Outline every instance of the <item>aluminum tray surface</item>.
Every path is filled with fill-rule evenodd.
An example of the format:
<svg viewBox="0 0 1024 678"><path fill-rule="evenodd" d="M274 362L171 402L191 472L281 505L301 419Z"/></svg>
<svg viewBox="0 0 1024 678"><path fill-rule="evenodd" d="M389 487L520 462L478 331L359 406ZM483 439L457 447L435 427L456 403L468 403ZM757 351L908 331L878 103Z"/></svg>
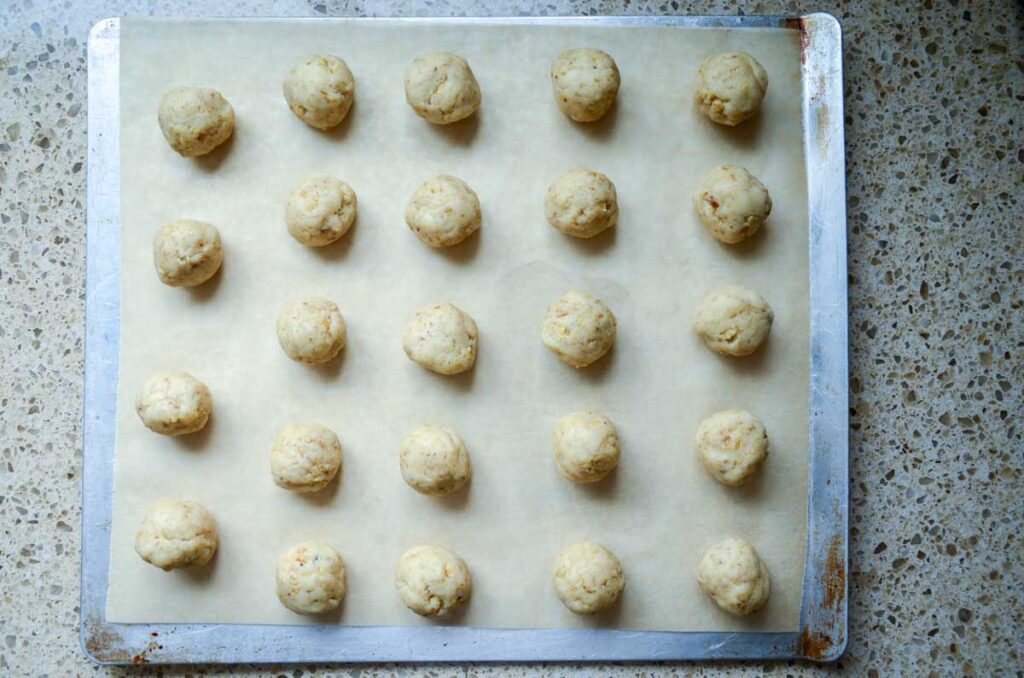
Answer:
<svg viewBox="0 0 1024 678"><path fill-rule="evenodd" d="M84 438L81 639L88 656L101 663L479 661L539 661L766 659L806 658L825 662L839 658L847 644L848 473L848 412L846 232L841 29L835 18L824 13L799 17L660 17L428 19L325 19L321 21L429 21L472 25L479 22L536 25L582 24L743 28L786 28L802 32L802 104L809 207L811 369L810 373L808 527L799 631L783 633L669 632L592 629L499 629L452 627L371 627L216 624L111 624L104 619L109 572L113 481L114 429L120 324L119 19L103 20L93 28L89 41L86 340Z"/></svg>

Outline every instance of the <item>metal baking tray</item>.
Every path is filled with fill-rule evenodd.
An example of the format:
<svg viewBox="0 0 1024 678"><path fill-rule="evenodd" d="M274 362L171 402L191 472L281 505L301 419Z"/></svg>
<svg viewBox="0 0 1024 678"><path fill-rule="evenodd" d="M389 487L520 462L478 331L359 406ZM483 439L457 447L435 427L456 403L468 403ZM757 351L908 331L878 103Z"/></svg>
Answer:
<svg viewBox="0 0 1024 678"><path fill-rule="evenodd" d="M383 19L387 21L445 22L471 26L480 21L532 25L581 24L745 28L786 28L800 31L802 46L802 103L809 212L810 295L810 372L808 525L799 631L779 633L669 632L592 629L500 629L455 627L369 627L226 624L118 624L105 621L110 558L116 396L120 326L120 221L119 84L120 20L99 21L91 31L88 48L88 130L87 245L81 625L81 641L86 654L99 663L481 661L538 661L791 659L836 660L845 650L848 637L848 392L847 271L841 26L833 16L819 13L796 17L758 16L725 17L473 18Z"/></svg>

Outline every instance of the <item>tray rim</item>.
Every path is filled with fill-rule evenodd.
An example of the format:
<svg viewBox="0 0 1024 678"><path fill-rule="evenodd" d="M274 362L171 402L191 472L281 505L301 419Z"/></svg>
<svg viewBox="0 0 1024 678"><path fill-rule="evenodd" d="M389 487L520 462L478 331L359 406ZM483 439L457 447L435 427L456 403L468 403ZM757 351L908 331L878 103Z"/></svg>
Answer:
<svg viewBox="0 0 1024 678"><path fill-rule="evenodd" d="M848 644L848 552L849 522L847 257L842 52L842 28L837 18L824 12L798 16L693 16L337 18L215 18L219 21L301 21L559 25L609 25L791 29L801 31L804 140L809 206L811 372L809 388L808 526L799 631L773 633L627 631L606 629L501 629L458 627L383 627L228 624L116 624L105 621L113 489L113 452L120 327L120 204L119 105L119 90L120 18L104 19L93 25L88 38L88 117L85 383L83 426L83 488L80 638L85 655L99 664L428 662L710 660L774 660L804 658L821 662L836 661Z"/></svg>

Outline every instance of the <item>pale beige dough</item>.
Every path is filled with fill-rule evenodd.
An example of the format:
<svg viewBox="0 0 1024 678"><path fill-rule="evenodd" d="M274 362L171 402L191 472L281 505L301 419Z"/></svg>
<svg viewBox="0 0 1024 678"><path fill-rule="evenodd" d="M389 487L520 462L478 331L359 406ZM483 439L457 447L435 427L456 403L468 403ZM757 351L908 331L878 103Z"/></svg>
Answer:
<svg viewBox="0 0 1024 678"><path fill-rule="evenodd" d="M753 546L740 539L728 539L709 548L700 561L698 567L698 582L701 590L723 610L733 615L741 616L755 612L764 606L770 594L770 574Z"/></svg>
<svg viewBox="0 0 1024 678"><path fill-rule="evenodd" d="M557 106L567 116L576 122L591 122L602 118L614 103L620 86L620 74L614 59L604 51L588 48L572 48L564 51L553 61L551 68L551 79Z"/></svg>
<svg viewBox="0 0 1024 678"><path fill-rule="evenodd" d="M610 550L595 542L584 541L574 544L562 551L556 562L554 573L554 582L557 593L563 604L571 611L578 614L594 614L609 608L618 601L625 587L625 578L624 571L618 559Z"/></svg>
<svg viewBox="0 0 1024 678"><path fill-rule="evenodd" d="M303 244L316 247L325 246L334 242L346 234L355 221L357 208L356 194L348 184L333 177L309 177L300 181L294 188L289 197L286 209L285 219L289 233L294 239Z"/></svg>
<svg viewBox="0 0 1024 678"><path fill-rule="evenodd" d="M328 428L317 423L296 423L287 425L280 432L271 450L271 472L275 483L282 488L304 493L316 492L327 486L337 475L342 465L342 446L336 434Z"/></svg>
<svg viewBox="0 0 1024 678"><path fill-rule="evenodd" d="M601 358L611 349L616 335L617 319L604 302L584 292L570 290L550 305L542 324L541 336L543 344L564 362L577 368L587 366Z"/></svg>
<svg viewBox="0 0 1024 678"><path fill-rule="evenodd" d="M410 359L433 372L445 375L457 374L471 369L475 362L478 338L478 330L475 321L467 314L450 303L425 306L418 310L406 325L402 340L403 349Z"/></svg>
<svg viewBox="0 0 1024 678"><path fill-rule="evenodd" d="M587 483L599 481L609 474L617 465L620 457L620 443L617 431L608 416L595 412L589 411L568 414L560 419L556 425L553 438L554 455L560 471L565 478L578 483Z"/></svg>
<svg viewBox="0 0 1024 678"><path fill-rule="evenodd" d="M451 428L438 425L425 425L414 430L405 437L400 447L400 468L405 482L416 491L429 496L447 495L460 489L470 480L472 469L469 453L461 437Z"/></svg>
<svg viewBox="0 0 1024 678"><path fill-rule="evenodd" d="M774 319L774 314L764 298L757 292L748 288L730 285L717 289L706 296L694 310L693 322L696 332L711 350L724 355L743 356L754 352L767 338Z"/></svg>
<svg viewBox="0 0 1024 678"><path fill-rule="evenodd" d="M407 102L419 116L435 124L449 124L467 118L477 111L481 102L481 92L477 81L466 59L462 56L444 52L431 52L413 60L405 74L405 93Z"/></svg>
<svg viewBox="0 0 1024 678"><path fill-rule="evenodd" d="M703 112L710 120L723 125L734 126L752 117L759 110L768 86L768 79L765 69L754 57L744 52L731 52L714 55L704 60L699 67L696 94L697 102Z"/></svg>
<svg viewBox="0 0 1024 678"><path fill-rule="evenodd" d="M568 235L581 238L590 238L615 225L619 213L615 186L604 174L581 168L568 171L549 186L545 201L545 215L550 224Z"/></svg>
<svg viewBox="0 0 1024 678"><path fill-rule="evenodd" d="M295 302L282 311L277 322L277 333L280 346L288 357L299 362L314 364L327 362L336 357L346 343L347 330L345 322L337 305L325 298L312 297Z"/></svg>
<svg viewBox="0 0 1024 678"><path fill-rule="evenodd" d="M332 547L319 541L305 541L290 548L281 554L277 561L276 592L281 604L299 614L320 614L332 611L339 607L346 593L346 569L343 557Z"/></svg>
<svg viewBox="0 0 1024 678"><path fill-rule="evenodd" d="M395 577L395 585L405 605L415 613L428 617L444 617L467 602L472 592L472 579L468 568L463 560L446 548L425 545L411 548L402 554L399 560Z"/></svg>
<svg viewBox="0 0 1024 678"><path fill-rule="evenodd" d="M290 109L299 118L312 127L325 131L334 127L343 121L351 107L355 92L355 80L345 61L333 55L312 55L294 66L289 72L283 84L283 94Z"/></svg>
<svg viewBox="0 0 1024 678"><path fill-rule="evenodd" d="M714 413L700 423L696 436L696 443L699 457L705 469L720 483L730 486L742 485L761 468L769 453L769 441L765 426L759 418L745 410L731 409Z"/></svg>
<svg viewBox="0 0 1024 678"><path fill-rule="evenodd" d="M173 287L193 287L204 283L216 274L223 262L223 251L221 237L217 228L205 222L189 219L179 219L166 224L156 232L153 242L153 255L154 265L160 279L163 283Z"/></svg>
<svg viewBox="0 0 1024 678"><path fill-rule="evenodd" d="M205 384L187 372L182 371L159 372L148 378L136 396L135 404L136 412L145 426L156 433L175 436L193 433L205 428L213 407L212 394Z"/></svg>
<svg viewBox="0 0 1024 678"><path fill-rule="evenodd" d="M713 169L705 176L694 197L694 205L703 224L712 235L721 242L729 244L739 243L758 231L771 211L773 203L765 186L745 168L735 165L723 164Z"/></svg>
<svg viewBox="0 0 1024 678"><path fill-rule="evenodd" d="M408 226L422 242L432 247L446 247L460 243L478 230L481 224L481 207L476 193L462 180L450 175L439 175L421 183L411 196L405 211L405 220Z"/></svg>
<svg viewBox="0 0 1024 678"><path fill-rule="evenodd" d="M206 565L212 558L218 547L218 534L212 515L198 502L188 500L162 499L154 503L145 517L136 535L135 550L143 560L166 571L181 567Z"/></svg>
<svg viewBox="0 0 1024 678"><path fill-rule="evenodd" d="M167 91L161 99L158 109L158 123L165 138L173 150L183 157L191 157L205 155L227 140L233 133L235 121L234 110L228 101L216 90L191 87L178 87Z"/></svg>

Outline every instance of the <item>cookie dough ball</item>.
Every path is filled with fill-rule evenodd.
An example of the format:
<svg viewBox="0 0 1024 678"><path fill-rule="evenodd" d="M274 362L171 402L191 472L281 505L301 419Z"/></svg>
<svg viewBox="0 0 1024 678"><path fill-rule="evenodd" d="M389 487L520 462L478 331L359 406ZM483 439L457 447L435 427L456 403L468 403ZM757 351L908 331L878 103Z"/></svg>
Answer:
<svg viewBox="0 0 1024 678"><path fill-rule="evenodd" d="M579 412L566 415L559 420L555 428L553 440L554 455L562 475L573 482L588 483L601 480L617 466L620 454L620 443L616 429L609 418L596 412Z"/></svg>
<svg viewBox="0 0 1024 678"><path fill-rule="evenodd" d="M545 211L547 219L551 225L568 235L581 238L591 238L615 224L618 216L617 194L614 185L604 174L586 169L574 169L560 177L549 187L545 201Z"/></svg>
<svg viewBox="0 0 1024 678"><path fill-rule="evenodd" d="M346 234L354 222L356 216L357 202L355 193L349 185L333 177L308 177L297 184L289 196L285 218L289 233L300 243L311 246L319 247L331 244Z"/></svg>
<svg viewBox="0 0 1024 678"><path fill-rule="evenodd" d="M472 582L469 570L463 560L447 549L435 546L417 546L406 551L399 559L395 577L395 584L404 603L412 611L425 617L444 617L465 603L471 595Z"/></svg>
<svg viewBox="0 0 1024 678"><path fill-rule="evenodd" d="M745 168L735 165L723 164L713 169L705 176L694 198L694 205L703 224L712 235L721 242L729 244L739 243L757 232L771 211L773 203L765 186Z"/></svg>
<svg viewBox="0 0 1024 678"><path fill-rule="evenodd" d="M720 483L730 486L738 486L743 484L760 469L769 453L768 437L764 425L759 418L747 411L732 409L717 412L701 422L696 435L697 450L704 468Z"/></svg>
<svg viewBox="0 0 1024 678"><path fill-rule="evenodd" d="M701 590L723 610L731 614L740 616L755 612L764 606L770 594L770 577L767 569L753 546L740 539L728 539L711 547L704 555L698 565L698 582Z"/></svg>
<svg viewBox="0 0 1024 678"><path fill-rule="evenodd" d="M697 102L703 112L710 120L723 125L734 126L752 117L759 109L768 87L768 79L764 67L749 54L742 52L729 52L706 58L699 67L696 94Z"/></svg>
<svg viewBox="0 0 1024 678"><path fill-rule="evenodd" d="M162 499L153 504L136 534L135 551L145 561L166 571L180 567L206 565L212 558L218 547L218 535L212 515L201 505L195 501Z"/></svg>
<svg viewBox="0 0 1024 678"><path fill-rule="evenodd" d="M302 363L315 364L325 363L336 357L346 343L346 325L338 307L328 299L313 297L296 302L285 308L280 315L277 322L278 339L282 349L289 358Z"/></svg>
<svg viewBox="0 0 1024 678"><path fill-rule="evenodd" d="M213 407L211 392L205 384L187 372L182 371L159 372L148 378L136 396L135 407L139 417L147 428L159 434L176 436L197 432L206 426Z"/></svg>
<svg viewBox="0 0 1024 678"><path fill-rule="evenodd" d="M563 551L557 559L554 574L554 581L557 593L563 604L571 611L578 614L594 614L609 608L617 602L625 587L625 578L623 569L617 557L608 549L597 543L585 541L574 544Z"/></svg>
<svg viewBox="0 0 1024 678"><path fill-rule="evenodd" d="M561 112L576 122L593 122L604 116L614 103L620 84L620 74L614 59L608 54L600 50L587 48L574 48L563 51L551 65L551 77L556 101Z"/></svg>
<svg viewBox="0 0 1024 678"><path fill-rule="evenodd" d="M292 547L280 555L277 563L276 590L278 598L285 607L299 614L320 614L332 611L339 607L346 592L346 570L344 561L338 551L328 545L314 541L306 541Z"/></svg>
<svg viewBox="0 0 1024 678"><path fill-rule="evenodd" d="M166 224L157 231L153 241L153 254L154 264L159 277L163 283L173 287L194 287L206 282L218 271L223 261L223 251L221 239L218 229L207 223L190 219L181 219Z"/></svg>
<svg viewBox="0 0 1024 678"><path fill-rule="evenodd" d="M290 109L299 118L312 127L325 131L341 123L349 112L354 98L355 84L353 76L346 63L340 58L329 55L312 55L293 67L288 74L283 85L283 94Z"/></svg>
<svg viewBox="0 0 1024 678"><path fill-rule="evenodd" d="M406 483L416 491L426 495L435 496L447 495L461 488L470 480L472 469L469 454L464 443L458 434L450 428L438 425L427 425L416 429L407 435L401 444L400 455L400 463L402 475Z"/></svg>
<svg viewBox="0 0 1024 678"><path fill-rule="evenodd" d="M336 434L328 428L316 423L300 423L286 425L278 436L272 448L271 457L271 471L275 483L282 488L303 493L317 492L327 486L339 472L342 464L342 446Z"/></svg>
<svg viewBox="0 0 1024 678"><path fill-rule="evenodd" d="M470 370L475 362L477 348L478 330L475 321L467 314L450 303L425 306L418 310L406 326L403 335L403 348L409 359L434 372L445 375L451 375Z"/></svg>
<svg viewBox="0 0 1024 678"><path fill-rule="evenodd" d="M431 52L414 60L406 71L405 80L405 92L407 102L419 116L435 124L450 124L471 116L481 105L481 93L477 81L466 59L458 55L442 52Z"/></svg>
<svg viewBox="0 0 1024 678"><path fill-rule="evenodd" d="M228 101L217 90L189 87L179 87L167 91L161 100L158 109L158 120L162 133L173 150L183 157L190 157L205 155L227 140L233 133L235 121L234 110Z"/></svg>
<svg viewBox="0 0 1024 678"><path fill-rule="evenodd" d="M702 300L693 313L693 321L696 332L708 347L717 353L725 355L744 356L754 352L767 338L774 319L774 313L762 296L756 291L738 286L725 286L710 293Z"/></svg>
<svg viewBox="0 0 1024 678"><path fill-rule="evenodd" d="M406 207L405 220L408 226L422 242L434 248L451 246L460 243L479 229L481 224L481 210L478 196L468 185L456 177L448 175L440 175L423 182L412 195Z"/></svg>
<svg viewBox="0 0 1024 678"><path fill-rule="evenodd" d="M612 347L616 335L617 319L604 302L584 292L569 291L550 305L542 324L541 336L543 344L564 362L578 368L587 366L604 356Z"/></svg>

